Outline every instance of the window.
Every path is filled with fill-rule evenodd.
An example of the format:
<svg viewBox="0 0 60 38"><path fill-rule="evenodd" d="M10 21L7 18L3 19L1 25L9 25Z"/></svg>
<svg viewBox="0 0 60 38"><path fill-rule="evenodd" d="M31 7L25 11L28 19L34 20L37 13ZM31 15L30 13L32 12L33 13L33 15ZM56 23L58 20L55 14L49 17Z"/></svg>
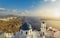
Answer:
<svg viewBox="0 0 60 38"><path fill-rule="evenodd" d="M26 36L28 34L26 31Z"/></svg>

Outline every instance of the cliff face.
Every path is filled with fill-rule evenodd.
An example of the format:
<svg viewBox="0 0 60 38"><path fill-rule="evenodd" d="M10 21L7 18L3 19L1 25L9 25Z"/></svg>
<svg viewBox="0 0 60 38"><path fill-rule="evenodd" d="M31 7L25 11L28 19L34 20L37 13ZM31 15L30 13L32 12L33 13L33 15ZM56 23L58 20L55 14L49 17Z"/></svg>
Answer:
<svg viewBox="0 0 60 38"><path fill-rule="evenodd" d="M16 17L18 18L9 19L9 21L6 21L0 20L0 31L7 32L11 32L15 33L15 32L19 31L19 29L22 24L21 18Z"/></svg>

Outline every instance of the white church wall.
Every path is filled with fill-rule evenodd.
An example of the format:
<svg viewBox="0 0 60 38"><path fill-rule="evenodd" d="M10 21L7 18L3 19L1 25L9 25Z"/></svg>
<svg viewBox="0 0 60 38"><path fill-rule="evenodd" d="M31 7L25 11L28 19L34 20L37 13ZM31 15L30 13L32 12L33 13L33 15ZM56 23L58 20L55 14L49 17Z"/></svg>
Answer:
<svg viewBox="0 0 60 38"><path fill-rule="evenodd" d="M31 30L27 30L23 31L25 30L20 30L21 35L30 35L32 32L32 28Z"/></svg>

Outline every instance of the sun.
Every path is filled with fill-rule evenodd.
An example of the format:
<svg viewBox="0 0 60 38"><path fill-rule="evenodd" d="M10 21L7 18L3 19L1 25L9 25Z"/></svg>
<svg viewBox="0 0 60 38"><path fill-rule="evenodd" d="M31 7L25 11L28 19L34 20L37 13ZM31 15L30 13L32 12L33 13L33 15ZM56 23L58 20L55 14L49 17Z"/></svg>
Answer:
<svg viewBox="0 0 60 38"><path fill-rule="evenodd" d="M53 14L54 17L59 18L60 16L60 12L57 10L55 10Z"/></svg>
<svg viewBox="0 0 60 38"><path fill-rule="evenodd" d="M60 16L59 13L54 13L55 18L56 17L59 17Z"/></svg>

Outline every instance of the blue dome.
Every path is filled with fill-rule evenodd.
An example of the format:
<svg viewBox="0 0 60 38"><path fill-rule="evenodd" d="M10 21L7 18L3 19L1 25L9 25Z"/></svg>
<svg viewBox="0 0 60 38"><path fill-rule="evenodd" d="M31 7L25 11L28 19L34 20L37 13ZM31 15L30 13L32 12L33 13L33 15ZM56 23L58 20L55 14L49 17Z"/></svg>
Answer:
<svg viewBox="0 0 60 38"><path fill-rule="evenodd" d="M28 23L23 23L22 27L21 25L21 30L30 30L31 29L31 25Z"/></svg>

